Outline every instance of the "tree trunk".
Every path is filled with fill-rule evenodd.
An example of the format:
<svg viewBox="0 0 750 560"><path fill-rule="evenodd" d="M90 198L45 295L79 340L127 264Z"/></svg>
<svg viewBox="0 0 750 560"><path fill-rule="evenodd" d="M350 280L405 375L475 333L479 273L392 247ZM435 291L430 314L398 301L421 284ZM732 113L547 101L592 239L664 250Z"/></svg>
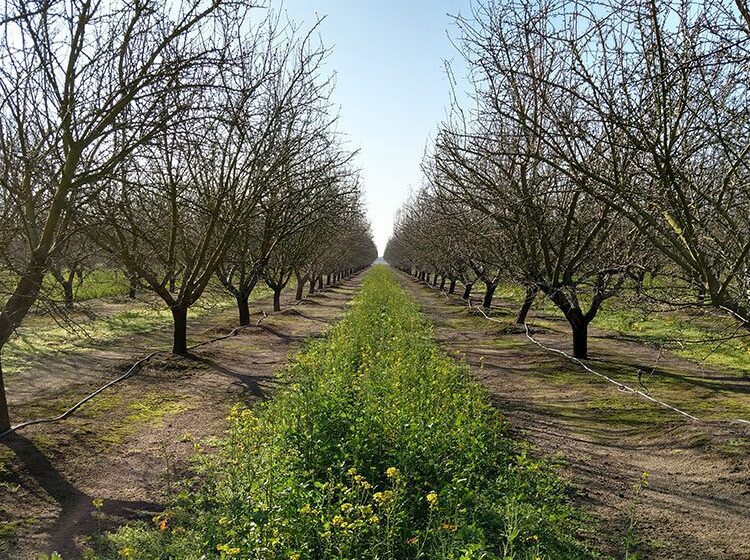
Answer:
<svg viewBox="0 0 750 560"><path fill-rule="evenodd" d="M309 282L309 294L314 294L315 292L315 286L316 280L315 278L311 278Z"/></svg>
<svg viewBox="0 0 750 560"><path fill-rule="evenodd" d="M329 274L327 274L327 278L326 285L330 286L332 282L332 276L329 272Z"/></svg>
<svg viewBox="0 0 750 560"><path fill-rule="evenodd" d="M173 317L174 328L173 339L173 346L172 350L173 354L182 355L188 355L186 334L187 324L187 308L180 306L176 306L171 309Z"/></svg>
<svg viewBox="0 0 750 560"><path fill-rule="evenodd" d="M299 273L295 273L296 278L297 282L296 288L295 299L298 301L303 298L303 292L307 277L307 275L303 276L302 277Z"/></svg>
<svg viewBox="0 0 750 560"><path fill-rule="evenodd" d="M246 326L250 324L249 298L249 294L239 294L235 296L238 308L239 318L239 324L242 326Z"/></svg>
<svg viewBox="0 0 750 560"><path fill-rule="evenodd" d="M131 299L135 299L136 295L137 281L137 277L133 276L129 276L129 288L128 297Z"/></svg>
<svg viewBox="0 0 750 560"><path fill-rule="evenodd" d="M169 282L169 288L168 288L170 293L174 293L176 289L176 280L174 277L170 277Z"/></svg>
<svg viewBox="0 0 750 560"><path fill-rule="evenodd" d="M445 286L446 282L446 276L442 276L441 279L440 286L440 290L443 290Z"/></svg>
<svg viewBox="0 0 750 560"><path fill-rule="evenodd" d="M473 285L473 283L469 283L465 285L465 288L462 297L464 300L468 300L470 296Z"/></svg>
<svg viewBox="0 0 750 560"><path fill-rule="evenodd" d="M73 285L73 281L66 281L61 282L63 288L64 294L64 302L66 308L72 308L74 303Z"/></svg>
<svg viewBox="0 0 750 560"><path fill-rule="evenodd" d="M456 280L455 278L451 278L451 279L448 292L449 294L453 294L455 291L456 284Z"/></svg>
<svg viewBox="0 0 750 560"><path fill-rule="evenodd" d="M571 323L571 326L573 334L573 357L580 359L588 359L587 346L587 339L588 323L581 321L582 322Z"/></svg>
<svg viewBox="0 0 750 560"><path fill-rule="evenodd" d="M435 286L437 285L438 275L437 273L436 273L433 278L432 285Z"/></svg>
<svg viewBox="0 0 750 560"><path fill-rule="evenodd" d="M497 285L492 283L486 283L486 289L483 300L483 307L487 309L490 308Z"/></svg>
<svg viewBox="0 0 750 560"><path fill-rule="evenodd" d="M526 289L526 295L523 303L518 313L516 318L515 323L521 325L525 324L528 312L532 305L536 296L537 290L536 288L528 287Z"/></svg>
<svg viewBox="0 0 750 560"><path fill-rule="evenodd" d="M318 277L318 289L322 289L324 288L323 277L322 275Z"/></svg>
<svg viewBox="0 0 750 560"><path fill-rule="evenodd" d="M11 427L8 407L7 403L2 371L2 365L0 360L0 432L4 432ZM2 351L2 347L0 347L0 352Z"/></svg>
<svg viewBox="0 0 750 560"><path fill-rule="evenodd" d="M276 311L281 311L280 298L282 292L282 288L276 288L275 290L274 288L273 305L273 310Z"/></svg>
<svg viewBox="0 0 750 560"><path fill-rule="evenodd" d="M431 275L429 272L425 274L425 283L429 284L431 280Z"/></svg>

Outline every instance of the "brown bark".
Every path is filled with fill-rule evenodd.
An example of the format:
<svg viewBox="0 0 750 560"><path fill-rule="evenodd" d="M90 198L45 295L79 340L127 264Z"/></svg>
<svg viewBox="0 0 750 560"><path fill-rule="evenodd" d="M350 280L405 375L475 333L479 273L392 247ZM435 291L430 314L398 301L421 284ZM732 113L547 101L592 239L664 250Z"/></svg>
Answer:
<svg viewBox="0 0 750 560"><path fill-rule="evenodd" d="M494 283L486 283L486 288L483 300L483 307L489 309L491 305L495 291L498 285Z"/></svg>
<svg viewBox="0 0 750 560"><path fill-rule="evenodd" d="M135 299L136 295L137 283L137 277L134 275L130 275L129 278L129 291L128 295L130 299Z"/></svg>
<svg viewBox="0 0 750 560"><path fill-rule="evenodd" d="M275 290L274 288L273 303L273 310L276 311L281 311L280 298L282 292L282 288L276 288Z"/></svg>
<svg viewBox="0 0 750 560"><path fill-rule="evenodd" d="M242 327L250 324L249 298L249 294L247 295L241 294L236 295L236 300L238 308L239 318L239 323Z"/></svg>
<svg viewBox="0 0 750 560"><path fill-rule="evenodd" d="M583 321L572 325L571 326L573 335L573 357L580 359L588 359L587 345L588 323Z"/></svg>
<svg viewBox="0 0 750 560"><path fill-rule="evenodd" d="M302 276L298 273L295 273L296 278L297 282L296 288L295 299L298 301L303 298L303 292L305 284L307 280L307 275Z"/></svg>
<svg viewBox="0 0 750 560"><path fill-rule="evenodd" d="M532 305L536 296L537 290L535 287L526 287L526 295L523 303L517 315L515 322L517 324L525 324L528 312Z"/></svg>
<svg viewBox="0 0 750 560"><path fill-rule="evenodd" d="M455 278L451 278L448 292L449 294L453 294L455 291L456 284L456 280Z"/></svg>
<svg viewBox="0 0 750 560"><path fill-rule="evenodd" d="M9 411L8 409L2 371L2 365L0 361L0 432L3 432L7 430L11 427L10 420Z"/></svg>
<svg viewBox="0 0 750 560"><path fill-rule="evenodd" d="M171 308L173 319L173 346L172 350L173 354L182 355L188 355L187 342L187 308L183 306L176 306Z"/></svg>
<svg viewBox="0 0 750 560"><path fill-rule="evenodd" d="M66 308L72 308L74 303L73 282L66 280L61 283L63 288L64 296L64 303Z"/></svg>

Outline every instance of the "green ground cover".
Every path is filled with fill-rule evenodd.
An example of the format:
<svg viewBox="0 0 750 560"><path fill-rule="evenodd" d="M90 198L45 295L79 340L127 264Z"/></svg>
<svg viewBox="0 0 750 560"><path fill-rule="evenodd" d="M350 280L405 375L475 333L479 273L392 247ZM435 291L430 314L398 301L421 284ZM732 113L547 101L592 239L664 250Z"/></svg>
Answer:
<svg viewBox="0 0 750 560"><path fill-rule="evenodd" d="M546 462L530 457L528 446L508 438L505 424L464 365L454 361L437 348L432 329L420 313L417 304L403 292L388 269L377 266L368 274L349 314L330 331L328 338L313 341L295 358L284 373L285 385L272 399L251 409L236 407L230 417L228 434L219 452L201 457L196 476L153 523L132 524L101 538L99 551L90 558L189 559L207 558L342 559L572 559L593 557L576 535L581 529L577 513L570 505L563 485Z"/></svg>
<svg viewBox="0 0 750 560"><path fill-rule="evenodd" d="M665 307L636 305L624 299L614 298L605 302L592 323L593 328L615 332L619 335L657 347L662 347L683 357L710 365L734 369L744 375L750 375L750 335L744 330L738 329L737 322L712 310L702 312L695 310L688 312ZM503 285L497 289L495 297L520 307L524 294L522 287ZM551 301L539 295L533 304L532 311L563 316Z"/></svg>

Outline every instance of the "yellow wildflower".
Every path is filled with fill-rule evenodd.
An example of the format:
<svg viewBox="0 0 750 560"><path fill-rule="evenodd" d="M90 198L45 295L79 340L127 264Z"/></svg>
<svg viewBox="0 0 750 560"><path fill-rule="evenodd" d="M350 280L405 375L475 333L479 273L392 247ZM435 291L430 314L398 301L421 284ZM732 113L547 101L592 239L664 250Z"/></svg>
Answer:
<svg viewBox="0 0 750 560"><path fill-rule="evenodd" d="M437 493L433 492L429 492L426 497L426 500L431 508L436 507L438 503L438 497Z"/></svg>
<svg viewBox="0 0 750 560"><path fill-rule="evenodd" d="M371 489L372 485L361 475L356 474L354 477L355 482L360 486L365 489Z"/></svg>
<svg viewBox="0 0 750 560"><path fill-rule="evenodd" d="M312 509L309 503L307 503L298 510L300 514L308 514L312 512Z"/></svg>
<svg viewBox="0 0 750 560"><path fill-rule="evenodd" d="M351 503L346 502L342 504L340 508L343 513L347 513L351 511L354 507Z"/></svg>
<svg viewBox="0 0 750 560"><path fill-rule="evenodd" d="M389 467L386 471L386 476L391 479L398 479L400 476L400 471L395 467Z"/></svg>
<svg viewBox="0 0 750 560"><path fill-rule="evenodd" d="M380 505L384 505L391 502L393 499L393 492L389 490L381 492L376 492L373 496L374 501Z"/></svg>
<svg viewBox="0 0 750 560"><path fill-rule="evenodd" d="M129 547L124 547L126 548L123 548L118 551L119 555L125 558L132 558L134 557L136 552L133 548Z"/></svg>
<svg viewBox="0 0 750 560"><path fill-rule="evenodd" d="M224 516L218 520L219 525L225 526L229 524L230 523L230 519L228 517Z"/></svg>
<svg viewBox="0 0 750 560"><path fill-rule="evenodd" d="M368 520L369 523L374 525L378 523L379 523L380 519L378 515L372 515Z"/></svg>
<svg viewBox="0 0 750 560"><path fill-rule="evenodd" d="M96 498L92 500L93 507L94 506L97 510L102 508L104 504L104 500L100 498Z"/></svg>
<svg viewBox="0 0 750 560"><path fill-rule="evenodd" d="M455 532L457 529L457 525L448 523L444 523L442 524L441 525L441 529L446 530L444 531Z"/></svg>
<svg viewBox="0 0 750 560"><path fill-rule="evenodd" d="M345 523L343 517L339 515L335 515L337 516L334 516L331 522L331 524L335 527L339 527L343 525Z"/></svg>
<svg viewBox="0 0 750 560"><path fill-rule="evenodd" d="M225 553L228 556L234 556L240 553L240 548L236 547L233 547L228 544L221 544L216 547L218 551Z"/></svg>

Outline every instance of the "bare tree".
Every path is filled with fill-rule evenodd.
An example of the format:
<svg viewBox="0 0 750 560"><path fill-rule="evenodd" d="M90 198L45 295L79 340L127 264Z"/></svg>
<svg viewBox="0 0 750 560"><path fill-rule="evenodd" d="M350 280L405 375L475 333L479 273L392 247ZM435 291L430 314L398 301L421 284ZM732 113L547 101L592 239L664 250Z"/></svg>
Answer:
<svg viewBox="0 0 750 560"><path fill-rule="evenodd" d="M195 0L167 10L156 3L96 2L94 1L7 2L0 45L0 185L3 216L19 223L17 240L9 246L22 251L16 258L19 274L0 312L0 351L37 300L51 255L56 253L76 215L70 210L87 204L98 193L101 178L110 174L124 159L164 130L178 108L171 107L166 100L201 54L198 40L199 28L222 7L222 2ZM2 380L0 373L0 431L10 425Z"/></svg>
<svg viewBox="0 0 750 560"><path fill-rule="evenodd" d="M111 181L106 197L100 197L97 214L105 225L99 228L99 243L118 257L126 268L159 296L172 311L174 328L173 353L187 354L187 311L203 294L240 236L253 234L246 226L287 195L279 186L279 178L288 167L291 131L298 124L293 117L300 107L318 96L317 69L324 51L318 49L310 51L306 42L282 35L274 15L261 25L251 23L249 13L235 12L221 21L221 33L214 32L216 61L202 72L204 86L172 101L187 108L184 120L135 156L124 170L124 181Z"/></svg>
<svg viewBox="0 0 750 560"><path fill-rule="evenodd" d="M543 9L531 2L516 3L511 11L525 14L525 22L510 23L537 49L526 50L543 63L543 73L529 64L513 66L504 54L510 48L505 44L483 60L493 75L504 75L508 81L526 84L534 94L534 112L520 112L497 107L497 111L539 139L539 147L528 154L578 183L585 194L629 220L667 264L660 272L671 279L653 284L652 296L675 305L709 305L723 310L749 326L750 226L748 219L748 159L750 123L748 108L748 24L746 3L717 0L709 2L646 0L634 3L611 1L591 9L583 3L545 4ZM496 35L509 24L503 22L504 12L496 3L483 7L492 26L484 25L473 37Z"/></svg>

